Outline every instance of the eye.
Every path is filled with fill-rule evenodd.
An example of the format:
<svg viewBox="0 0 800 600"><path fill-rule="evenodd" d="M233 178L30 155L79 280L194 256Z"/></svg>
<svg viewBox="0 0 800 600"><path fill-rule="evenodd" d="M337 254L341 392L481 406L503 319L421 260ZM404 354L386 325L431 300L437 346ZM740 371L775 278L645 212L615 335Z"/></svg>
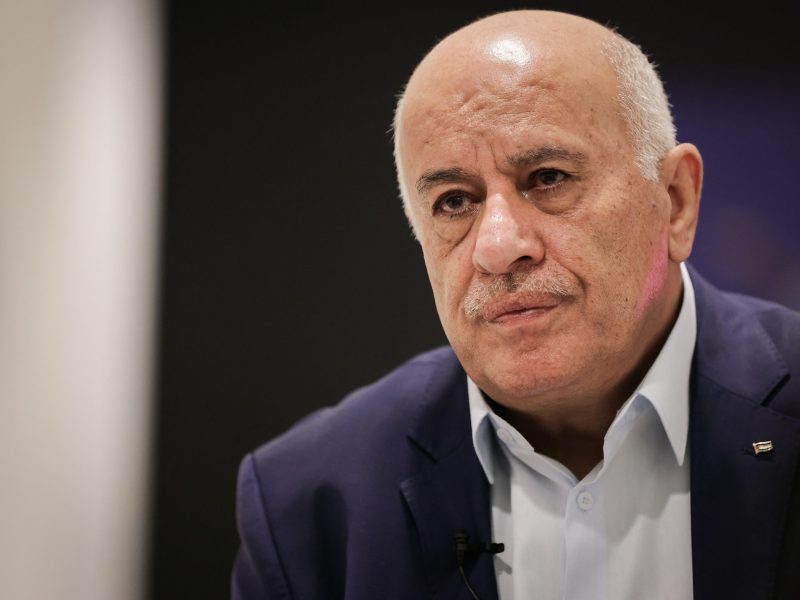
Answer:
<svg viewBox="0 0 800 600"><path fill-rule="evenodd" d="M473 207L473 202L468 195L460 191L453 191L444 195L437 199L433 206L434 215L439 214L451 217L459 216L469 211Z"/></svg>
<svg viewBox="0 0 800 600"><path fill-rule="evenodd" d="M537 189L546 190L557 186L566 179L567 174L562 171L555 169L541 169L531 174L529 178L529 183L532 188Z"/></svg>

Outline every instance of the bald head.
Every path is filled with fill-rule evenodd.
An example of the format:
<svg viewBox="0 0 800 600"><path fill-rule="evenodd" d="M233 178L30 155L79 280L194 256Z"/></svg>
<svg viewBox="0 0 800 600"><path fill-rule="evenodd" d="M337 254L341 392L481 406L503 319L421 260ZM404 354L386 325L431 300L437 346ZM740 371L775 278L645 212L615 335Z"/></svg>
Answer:
<svg viewBox="0 0 800 600"><path fill-rule="evenodd" d="M541 67L548 59L561 58L577 67L581 65L575 61L592 61L595 65L600 57L603 40L608 40L616 34L593 21L569 14L549 11L535 11L531 10L500 13L477 21L447 36L426 55L415 70L407 86L407 94L412 95L422 87L436 83L452 83L451 74L456 81L466 82L472 77L481 78L486 74L481 71L485 67L491 69L506 66L528 73Z"/></svg>
<svg viewBox="0 0 800 600"><path fill-rule="evenodd" d="M659 161L676 143L674 125L662 84L652 65L638 47L611 30L593 21L569 14L547 11L515 11L497 14L475 22L451 34L434 47L416 68L397 104L394 125L395 158L400 189L408 215L409 184L405 181L408 133L418 134L419 117L437 110L456 111L474 107L474 103L487 102L487 96L478 92L489 89L501 98L533 86L548 88L568 82L572 92L600 99L611 106L611 112L596 118L618 119L626 131L632 150L632 157L644 177L652 181L656 180ZM537 106L529 106L528 110L535 112Z"/></svg>

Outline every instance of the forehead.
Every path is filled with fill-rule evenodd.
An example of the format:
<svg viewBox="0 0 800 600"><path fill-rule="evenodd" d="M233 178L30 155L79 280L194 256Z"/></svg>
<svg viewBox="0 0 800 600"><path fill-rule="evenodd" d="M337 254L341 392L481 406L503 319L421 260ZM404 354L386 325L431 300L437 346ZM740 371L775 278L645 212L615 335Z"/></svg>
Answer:
<svg viewBox="0 0 800 600"><path fill-rule="evenodd" d="M522 65L512 61L499 61L486 51L451 53L449 62L440 58L431 65L423 64L410 83L404 103L400 127L401 151L408 168L423 158L442 158L460 149L465 151L485 142L503 146L502 151L512 153L522 150L531 144L573 141L600 149L618 144L627 136L618 101L616 75L600 51L591 53L565 52L558 54L532 48L530 61Z"/></svg>

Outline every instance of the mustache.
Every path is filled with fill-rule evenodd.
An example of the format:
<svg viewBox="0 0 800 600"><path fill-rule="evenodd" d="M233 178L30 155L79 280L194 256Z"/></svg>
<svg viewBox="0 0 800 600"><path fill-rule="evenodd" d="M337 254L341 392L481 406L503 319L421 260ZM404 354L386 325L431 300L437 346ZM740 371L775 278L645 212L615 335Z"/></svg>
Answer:
<svg viewBox="0 0 800 600"><path fill-rule="evenodd" d="M554 271L548 272L518 271L495 276L492 280L476 280L467 293L464 300L464 309L467 316L472 320L476 320L482 317L486 306L501 295L519 293L528 293L553 296L563 299L574 295L574 282L563 274Z"/></svg>

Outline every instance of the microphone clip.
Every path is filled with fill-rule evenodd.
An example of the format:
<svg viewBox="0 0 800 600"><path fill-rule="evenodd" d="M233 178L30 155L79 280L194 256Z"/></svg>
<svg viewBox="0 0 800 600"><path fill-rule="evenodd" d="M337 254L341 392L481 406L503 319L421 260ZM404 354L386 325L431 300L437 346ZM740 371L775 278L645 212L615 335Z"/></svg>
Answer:
<svg viewBox="0 0 800 600"><path fill-rule="evenodd" d="M459 567L463 567L464 563L464 559L467 554L482 554L480 553L496 554L504 551L504 543L484 542L470 543L467 531L463 529L458 529L455 534L455 542L457 562Z"/></svg>
<svg viewBox="0 0 800 600"><path fill-rule="evenodd" d="M466 554L479 554L484 553L495 554L504 551L504 544L488 542L488 543L481 542L470 544L469 539L469 535L463 528L456 531L454 537L458 570L462 578L464 583L474 600L481 600L470 582L464 570L464 560Z"/></svg>

